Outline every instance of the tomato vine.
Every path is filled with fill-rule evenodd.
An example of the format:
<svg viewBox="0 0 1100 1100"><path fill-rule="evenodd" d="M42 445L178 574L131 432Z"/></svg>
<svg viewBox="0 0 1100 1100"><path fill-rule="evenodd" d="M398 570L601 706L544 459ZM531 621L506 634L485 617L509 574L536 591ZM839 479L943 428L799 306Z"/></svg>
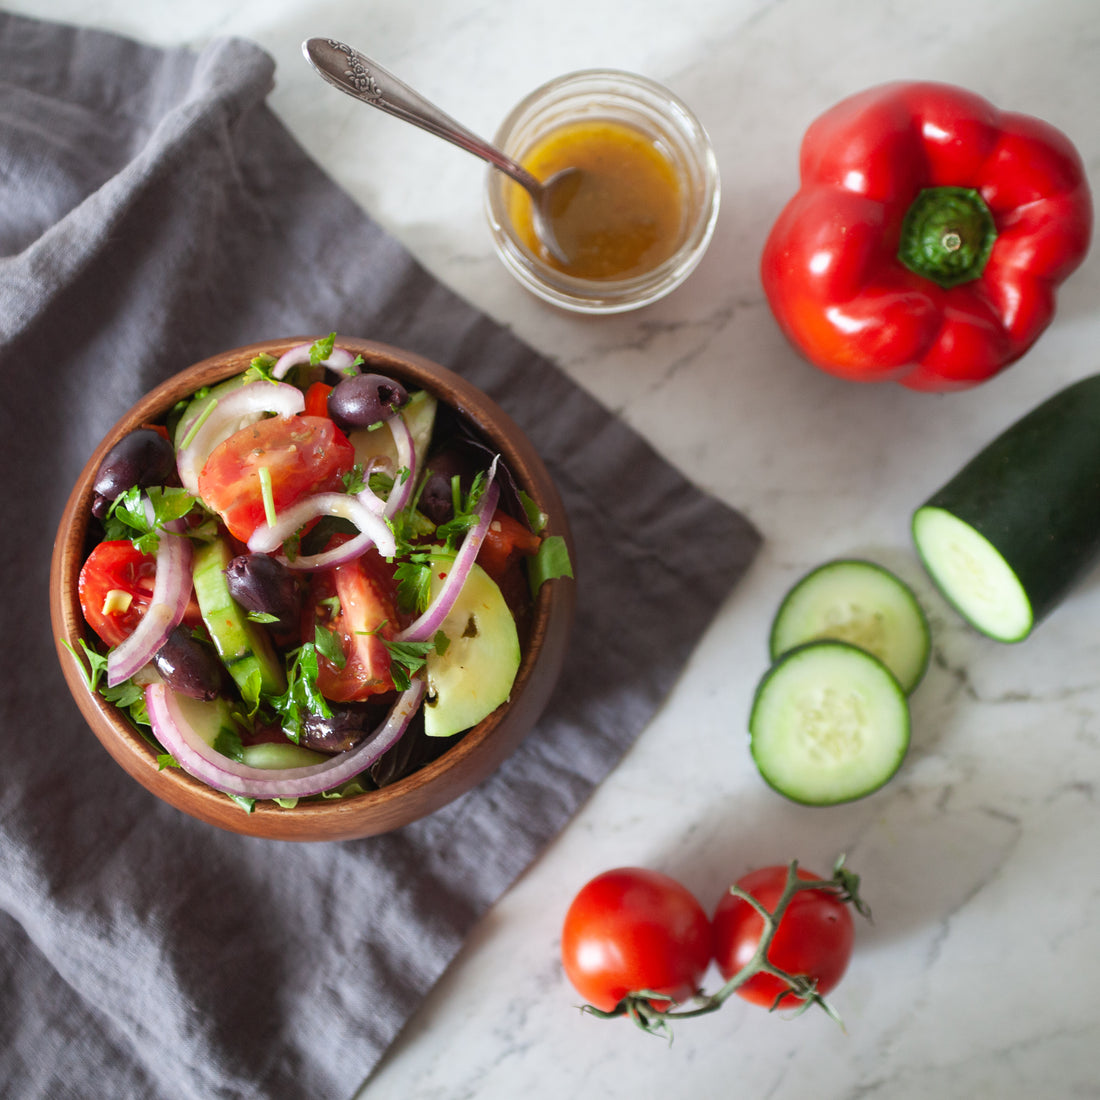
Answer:
<svg viewBox="0 0 1100 1100"><path fill-rule="evenodd" d="M636 990L623 997L613 1009L605 1010L588 1003L582 1006L582 1011L602 1019L626 1017L647 1033L663 1035L671 1039L672 1023L716 1012L735 993L758 974L769 974L784 986L771 1005L772 1012L792 999L798 999L791 1016L799 1015L816 1005L843 1027L840 1016L819 990L817 979L805 974L788 972L769 960L768 955L785 914L796 896L805 890L830 895L842 904L850 905L862 916L870 920L870 910L859 894L860 877L847 868L843 854L835 863L830 880L803 876L796 859L787 864L784 886L771 910L737 884L729 886L729 892L751 906L763 921L763 929L751 958L719 988L711 994L700 991L687 1001L664 1008L655 1005L669 1005L668 994L649 989Z"/></svg>

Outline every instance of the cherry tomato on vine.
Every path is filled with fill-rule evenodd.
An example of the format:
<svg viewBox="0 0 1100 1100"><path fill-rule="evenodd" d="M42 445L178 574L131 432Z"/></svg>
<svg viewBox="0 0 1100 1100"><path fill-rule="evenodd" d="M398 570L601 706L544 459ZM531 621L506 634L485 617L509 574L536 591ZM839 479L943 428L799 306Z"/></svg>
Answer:
<svg viewBox="0 0 1100 1100"><path fill-rule="evenodd" d="M562 961L567 976L577 991L594 1007L609 1013L631 992L650 991L668 996L668 1001L653 999L653 1007L663 1011L670 1002L681 1003L696 993L712 956L712 933L707 915L693 894L676 880L659 872L629 866L604 872L585 885L571 903L565 918L562 937Z"/></svg>
<svg viewBox="0 0 1100 1100"><path fill-rule="evenodd" d="M848 905L831 890L808 890L797 891L784 913L767 954L769 963L793 976L801 975L816 979L816 993L823 995L835 988L847 968L853 948L854 924ZM727 981L750 961L764 932L764 921L750 904L728 891L717 905L713 919L716 964ZM757 973L736 990L740 996L753 1003L771 1008L781 995L778 1008L797 1007L804 1000L787 991L789 986L771 973ZM736 885L761 903L766 910L773 911L787 881L788 867L775 865L755 870L738 880ZM821 877L799 867L797 876L804 881L819 881Z"/></svg>

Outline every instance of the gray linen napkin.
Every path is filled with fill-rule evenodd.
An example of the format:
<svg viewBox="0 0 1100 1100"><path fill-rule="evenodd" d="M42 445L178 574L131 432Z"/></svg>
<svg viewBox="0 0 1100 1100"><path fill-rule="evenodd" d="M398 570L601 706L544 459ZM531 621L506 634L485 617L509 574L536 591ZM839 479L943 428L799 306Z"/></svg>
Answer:
<svg viewBox="0 0 1100 1100"><path fill-rule="evenodd" d="M313 164L264 104L274 66L261 49L240 40L214 42L200 53L159 50L113 36L0 13L0 371L3 381L4 515L0 810L0 1078L3 1094L24 1099L78 1097L338 1097L352 1094L453 956L470 927L561 827L643 728L758 545L758 535L741 516L697 491L552 365L439 285ZM47 618L48 556L63 502L86 457L121 411L166 376L217 350L268 337L335 330L401 345L448 365L490 391L532 435L561 490L577 537L579 613L563 680L542 723L501 770L464 799L397 833L360 842L300 845L239 837L194 821L148 795L116 766L83 724L58 671Z"/></svg>

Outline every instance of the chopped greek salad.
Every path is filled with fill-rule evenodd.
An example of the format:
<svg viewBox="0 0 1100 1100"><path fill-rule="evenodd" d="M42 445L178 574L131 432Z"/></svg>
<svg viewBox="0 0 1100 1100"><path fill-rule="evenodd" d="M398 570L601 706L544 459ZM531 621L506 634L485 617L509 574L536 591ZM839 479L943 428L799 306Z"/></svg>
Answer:
<svg viewBox="0 0 1100 1100"><path fill-rule="evenodd" d="M104 533L83 564L77 588L85 621L101 644L74 650L92 688L127 714L157 748L161 765L179 767L248 808L263 798L288 807L307 797L344 797L383 786L421 767L508 700L517 674L534 596L544 582L573 573L563 538L545 533L546 517L513 481L509 470L463 418L425 390L408 390L394 378L365 372L366 363L330 336L275 356L259 355L243 373L194 393L160 422L132 430L108 452L94 480L92 510Z"/></svg>

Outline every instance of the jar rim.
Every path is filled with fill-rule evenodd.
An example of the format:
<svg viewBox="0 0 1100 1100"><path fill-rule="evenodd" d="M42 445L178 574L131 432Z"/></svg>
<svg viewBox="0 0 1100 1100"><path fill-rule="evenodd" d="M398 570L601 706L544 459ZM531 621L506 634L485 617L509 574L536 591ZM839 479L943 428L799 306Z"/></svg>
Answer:
<svg viewBox="0 0 1100 1100"><path fill-rule="evenodd" d="M716 157L709 136L696 116L674 92L647 77L617 69L584 69L558 76L529 92L507 115L494 135L498 149L519 160L535 141L565 122L558 117L546 124L547 113L562 107L588 103L584 111L591 117L606 117L627 122L644 119L647 128L676 147L684 161L677 170L690 176L690 208L683 240L672 254L649 271L622 279L588 279L564 273L548 265L519 239L512 226L505 204L507 177L492 167L486 172L485 207L495 249L507 268L526 288L547 301L575 312L610 313L640 308L670 293L694 270L711 240L720 204L720 185ZM632 111L630 120L617 117Z"/></svg>

